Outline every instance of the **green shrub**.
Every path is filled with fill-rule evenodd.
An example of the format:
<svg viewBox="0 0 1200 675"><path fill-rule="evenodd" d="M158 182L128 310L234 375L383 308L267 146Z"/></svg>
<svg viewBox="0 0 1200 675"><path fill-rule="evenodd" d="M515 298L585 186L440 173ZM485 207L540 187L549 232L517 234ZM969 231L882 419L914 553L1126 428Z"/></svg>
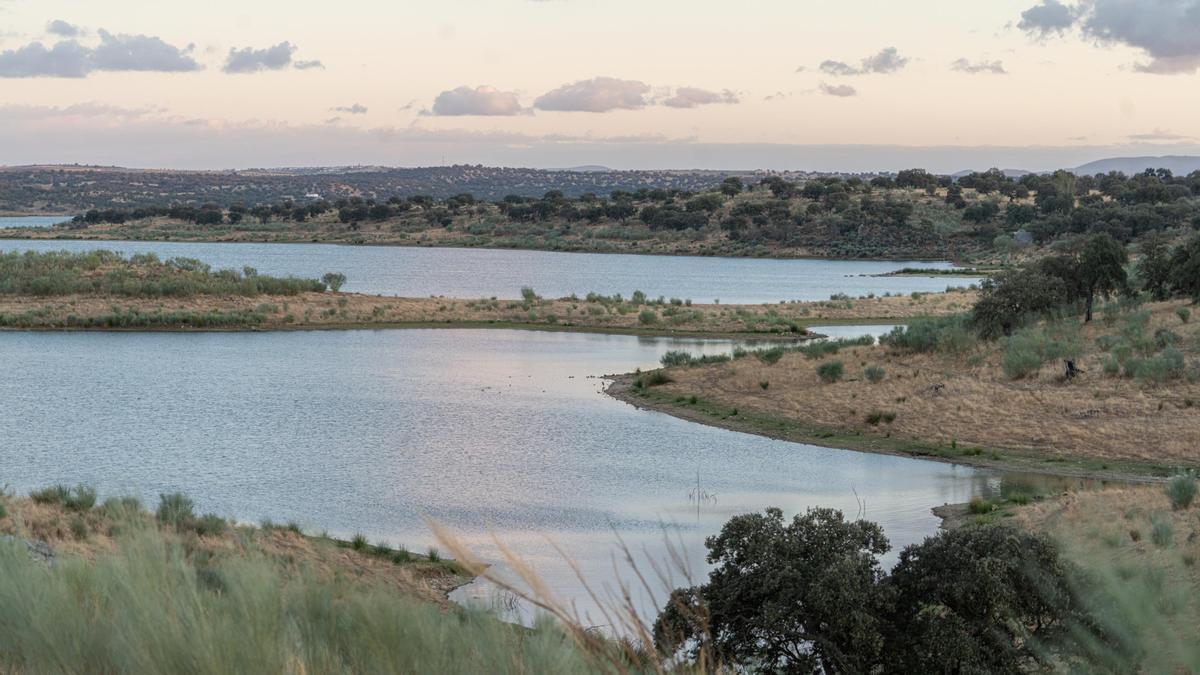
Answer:
<svg viewBox="0 0 1200 675"><path fill-rule="evenodd" d="M70 525L72 534L76 540L85 540L91 535L85 519L81 516L77 515L71 521Z"/></svg>
<svg viewBox="0 0 1200 675"><path fill-rule="evenodd" d="M995 509L995 505L990 501L980 496L977 495L972 497L968 504L968 510L971 514L980 515L986 514L991 512Z"/></svg>
<svg viewBox="0 0 1200 675"><path fill-rule="evenodd" d="M181 492L170 493L160 494L160 501L156 511L156 517L160 523L172 526L181 530L187 527L194 519L194 501Z"/></svg>
<svg viewBox="0 0 1200 675"><path fill-rule="evenodd" d="M1002 359L1002 369L1006 377L1013 380L1026 378L1039 372L1043 362L1042 357L1038 352L1026 345L1010 341L1004 351Z"/></svg>
<svg viewBox="0 0 1200 675"><path fill-rule="evenodd" d="M1114 377L1120 374L1120 361L1114 356L1110 355L1105 357L1102 362L1102 368L1104 373L1109 376Z"/></svg>
<svg viewBox="0 0 1200 675"><path fill-rule="evenodd" d="M201 536L218 536L224 533L228 526L227 520L215 514L209 513L198 518L193 527L194 531Z"/></svg>
<svg viewBox="0 0 1200 675"><path fill-rule="evenodd" d="M1183 354L1176 348L1168 346L1160 355L1138 360L1134 363L1133 374L1140 382L1161 384L1182 378L1185 373L1185 362Z"/></svg>
<svg viewBox="0 0 1200 675"><path fill-rule="evenodd" d="M360 533L354 535L351 541L351 548L356 551L365 551L368 546L368 542L365 536Z"/></svg>
<svg viewBox="0 0 1200 675"><path fill-rule="evenodd" d="M1165 491L1171 502L1173 510L1183 510L1189 508L1197 495L1198 487L1196 473L1189 471L1173 476L1166 485Z"/></svg>
<svg viewBox="0 0 1200 675"><path fill-rule="evenodd" d="M874 410L865 417L866 423L876 427L880 422L890 424L896 419L896 412L886 411Z"/></svg>
<svg viewBox="0 0 1200 675"><path fill-rule="evenodd" d="M660 359L661 365L665 367L688 365L692 362L692 355L688 352L673 350L665 353Z"/></svg>
<svg viewBox="0 0 1200 675"><path fill-rule="evenodd" d="M762 390L768 390L770 385L769 381L765 380L759 382L759 385Z"/></svg>
<svg viewBox="0 0 1200 675"><path fill-rule="evenodd" d="M643 379L643 386L648 387L659 386L673 382L674 380L663 371L657 370L646 374Z"/></svg>
<svg viewBox="0 0 1200 675"><path fill-rule="evenodd" d="M1188 307L1178 307L1175 312L1178 317L1182 323L1186 324L1190 321L1191 313Z"/></svg>
<svg viewBox="0 0 1200 675"><path fill-rule="evenodd" d="M864 369L864 375L867 380L872 383L882 382L885 377L885 370L879 366L872 365Z"/></svg>
<svg viewBox="0 0 1200 675"><path fill-rule="evenodd" d="M653 325L658 323L659 318L656 312L649 309L641 311L638 316L639 323L642 325Z"/></svg>
<svg viewBox="0 0 1200 675"><path fill-rule="evenodd" d="M55 504L60 505L64 504L70 495L70 488L64 485L58 484L34 491L30 493L30 497L35 503L42 504Z"/></svg>
<svg viewBox="0 0 1200 675"><path fill-rule="evenodd" d="M1155 545L1161 548L1169 547L1173 543L1174 529L1172 519L1168 516L1160 514L1155 514L1151 516L1151 539Z"/></svg>
<svg viewBox="0 0 1200 675"><path fill-rule="evenodd" d="M440 551L436 548L432 547L428 551L427 556L430 562L436 563L441 561Z"/></svg>
<svg viewBox="0 0 1200 675"><path fill-rule="evenodd" d="M844 364L840 361L831 361L820 364L816 369L818 377L825 383L833 383L839 381L842 377L844 370Z"/></svg>
<svg viewBox="0 0 1200 675"><path fill-rule="evenodd" d="M96 505L97 493L95 489L89 486L83 484L79 484L69 492L64 502L64 506L69 510L77 512L86 512L91 510Z"/></svg>
<svg viewBox="0 0 1200 675"><path fill-rule="evenodd" d="M1154 332L1154 337L1156 345L1158 349L1164 349L1168 347L1177 346L1182 340L1178 334L1166 328L1162 328Z"/></svg>
<svg viewBox="0 0 1200 675"><path fill-rule="evenodd" d="M753 352L756 358L761 362L768 365L772 365L779 361L785 353L786 350L782 347L773 347L765 350L756 350Z"/></svg>
<svg viewBox="0 0 1200 675"><path fill-rule="evenodd" d="M913 319L905 326L899 326L880 339L880 343L897 350L917 353L944 352L962 352L975 345L977 341L970 331L965 316L950 316L948 317L924 318Z"/></svg>
<svg viewBox="0 0 1200 675"><path fill-rule="evenodd" d="M131 516L139 516L143 513L143 508L141 500L134 496L116 496L105 499L101 507L102 511L108 516L112 518L125 518Z"/></svg>

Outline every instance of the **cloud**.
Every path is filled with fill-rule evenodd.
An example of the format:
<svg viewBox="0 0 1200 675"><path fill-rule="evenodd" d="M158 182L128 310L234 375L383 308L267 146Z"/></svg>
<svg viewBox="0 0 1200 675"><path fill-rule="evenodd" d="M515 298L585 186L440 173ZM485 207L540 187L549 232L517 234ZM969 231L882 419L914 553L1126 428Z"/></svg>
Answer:
<svg viewBox="0 0 1200 675"><path fill-rule="evenodd" d="M64 118L91 119L105 118L126 120L145 117L165 112L165 109L154 107L144 107L132 108L94 102L85 102L64 106L41 106L17 104L0 105L0 120L11 121L41 121Z"/></svg>
<svg viewBox="0 0 1200 675"><path fill-rule="evenodd" d="M338 112L359 115L368 113L368 108L358 103L355 103L349 106L343 106L335 107L331 109L334 112Z"/></svg>
<svg viewBox="0 0 1200 675"><path fill-rule="evenodd" d="M717 104L737 104L740 100L736 93L728 89L717 92L691 87L680 87L668 98L661 101L662 105L675 108L694 108L702 105Z"/></svg>
<svg viewBox="0 0 1200 675"><path fill-rule="evenodd" d="M821 71L829 75L840 76L856 75L861 74L860 70L844 62L831 60L826 60L821 63L819 67Z"/></svg>
<svg viewBox="0 0 1200 675"><path fill-rule="evenodd" d="M901 55L895 47L887 47L874 54L862 59L858 68L842 61L828 60L823 61L819 67L822 72L834 76L850 76L872 74L889 74L897 72L908 65L910 59Z"/></svg>
<svg viewBox="0 0 1200 675"><path fill-rule="evenodd" d="M1083 37L1103 45L1118 45L1141 50L1150 60L1132 65L1135 71L1156 74L1195 73L1200 67L1200 0L1088 0L1069 7L1056 0L1042 0L1042 3L1024 11L1018 27L1036 36L1044 38L1054 34L1062 35L1075 26Z"/></svg>
<svg viewBox="0 0 1200 675"><path fill-rule="evenodd" d="M231 48L223 68L224 72L234 74L254 73L264 71L276 71L285 69L292 65L292 56L297 48L289 42L285 41L263 49L257 49L250 47L239 49Z"/></svg>
<svg viewBox="0 0 1200 675"><path fill-rule="evenodd" d="M0 52L0 77L7 78L54 77L71 78L84 78L92 69L90 62L90 50L74 41L65 41L56 44L48 49L39 42L34 42L16 49Z"/></svg>
<svg viewBox="0 0 1200 675"><path fill-rule="evenodd" d="M1041 37L1047 37L1053 34L1061 34L1071 28L1076 18L1075 10L1057 0L1041 0L1040 3L1022 12L1020 20L1017 25L1019 29Z"/></svg>
<svg viewBox="0 0 1200 675"><path fill-rule="evenodd" d="M99 30L100 44L91 51L91 58L95 70L110 71L132 71L185 72L198 70L202 68L189 54L194 48L190 45L183 49L175 47L154 36L140 35L111 34L103 30Z"/></svg>
<svg viewBox="0 0 1200 675"><path fill-rule="evenodd" d="M1147 141L1151 142L1162 141L1184 141L1193 140L1194 137L1179 134L1160 128L1155 128L1152 132L1128 135L1127 138L1133 141Z"/></svg>
<svg viewBox="0 0 1200 675"><path fill-rule="evenodd" d="M96 71L124 72L128 71L183 72L200 70L201 66L190 56L191 46L182 49L171 45L155 36L115 34L99 30L100 42L96 47L88 47L75 40L61 41L48 48L38 41L15 49L0 52L0 77L9 78L51 77L82 78Z"/></svg>
<svg viewBox="0 0 1200 675"><path fill-rule="evenodd" d="M516 93L503 91L491 86L482 85L474 88L463 86L440 93L436 98L430 111L422 111L424 115L445 116L512 116L528 112L520 103Z"/></svg>
<svg viewBox="0 0 1200 675"><path fill-rule="evenodd" d="M965 58L960 58L951 63L951 69L957 71L972 74L984 73L997 74L1008 74L1000 60L987 61L983 60L974 63Z"/></svg>
<svg viewBox="0 0 1200 675"><path fill-rule="evenodd" d="M294 68L298 70L321 69L323 70L325 67L322 61L318 60L299 60L294 62Z"/></svg>
<svg viewBox="0 0 1200 675"><path fill-rule="evenodd" d="M857 91L854 87L847 85L832 85L822 82L819 86L821 92L829 96L842 97L852 97L857 95Z"/></svg>
<svg viewBox="0 0 1200 675"><path fill-rule="evenodd" d="M48 22L45 29L48 34L69 38L78 37L84 34L84 30L80 27L69 23L65 21L56 19Z"/></svg>
<svg viewBox="0 0 1200 675"><path fill-rule="evenodd" d="M546 111L608 112L614 110L640 109L648 105L647 95L651 90L651 86L641 81L624 80L608 77L597 77L564 85L541 96L535 100L534 107Z"/></svg>

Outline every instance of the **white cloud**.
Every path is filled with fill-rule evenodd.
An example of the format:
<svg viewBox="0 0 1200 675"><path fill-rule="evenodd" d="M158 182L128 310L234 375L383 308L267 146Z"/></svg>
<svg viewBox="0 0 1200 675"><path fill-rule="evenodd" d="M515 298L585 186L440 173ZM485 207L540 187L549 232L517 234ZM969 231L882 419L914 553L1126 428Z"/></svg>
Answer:
<svg viewBox="0 0 1200 675"><path fill-rule="evenodd" d="M231 48L223 67L224 72L234 74L240 74L283 70L292 65L292 57L297 48L289 42L285 41L269 47L260 49L249 47L239 49Z"/></svg>
<svg viewBox="0 0 1200 675"><path fill-rule="evenodd" d="M46 32L52 35L69 38L78 37L83 35L84 31L81 27L74 25L62 20L57 19L48 22L46 26Z"/></svg>
<svg viewBox="0 0 1200 675"><path fill-rule="evenodd" d="M826 74L834 76L850 76L872 74L889 74L897 72L907 66L910 61L908 57L902 56L895 47L887 47L874 54L862 59L858 68L845 62L833 60L825 60L820 64L819 69Z"/></svg>
<svg viewBox="0 0 1200 675"><path fill-rule="evenodd" d="M125 72L129 71L184 72L199 70L201 66L191 56L192 47L178 48L154 36L115 34L99 30L100 43L94 47L88 47L75 40L61 41L48 48L38 41L13 49L0 52L0 77L11 78L48 77L82 78L96 71Z"/></svg>
<svg viewBox="0 0 1200 675"><path fill-rule="evenodd" d="M717 104L737 104L740 100L736 93L728 89L718 92L692 87L680 87L668 98L661 101L662 105L675 108L693 108L704 105Z"/></svg>
<svg viewBox="0 0 1200 675"><path fill-rule="evenodd" d="M843 84L837 85L832 85L822 82L819 86L820 91L827 95L837 97L852 97L857 95L857 90L852 86Z"/></svg>
<svg viewBox="0 0 1200 675"><path fill-rule="evenodd" d="M355 103L349 106L341 106L332 108L331 111L357 115L365 114L368 112L368 108L358 103Z"/></svg>
<svg viewBox="0 0 1200 675"><path fill-rule="evenodd" d="M527 113L526 109L522 107L515 92L503 91L491 86L482 85L474 88L463 86L440 93L436 98L430 111L426 111L422 114L440 116L509 116Z"/></svg>
<svg viewBox="0 0 1200 675"><path fill-rule="evenodd" d="M986 73L995 74L1008 74L1003 64L1000 60L981 60L976 62L972 62L965 58L960 58L951 63L951 70L953 70L970 74Z"/></svg>
<svg viewBox="0 0 1200 675"><path fill-rule="evenodd" d="M597 77L564 85L545 94L535 100L534 107L546 111L606 112L616 110L640 109L648 105L647 95L651 90L651 86L641 81L625 80L608 77Z"/></svg>

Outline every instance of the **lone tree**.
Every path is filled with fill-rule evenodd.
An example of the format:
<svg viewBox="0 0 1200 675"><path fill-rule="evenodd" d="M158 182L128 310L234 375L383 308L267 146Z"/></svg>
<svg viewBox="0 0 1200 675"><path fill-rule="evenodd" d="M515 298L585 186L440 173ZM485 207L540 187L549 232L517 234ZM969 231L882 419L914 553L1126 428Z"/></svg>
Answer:
<svg viewBox="0 0 1200 675"><path fill-rule="evenodd" d="M1106 233L1095 235L1088 239L1080 255L1079 262L1080 282L1085 294L1086 303L1085 322L1092 321L1094 300L1096 296L1107 297L1113 293L1128 290L1128 282L1125 268L1128 258L1125 248Z"/></svg>
<svg viewBox="0 0 1200 675"><path fill-rule="evenodd" d="M346 281L346 277L344 274L336 272L329 272L322 276L321 281L335 293L339 291Z"/></svg>
<svg viewBox="0 0 1200 675"><path fill-rule="evenodd" d="M972 310L970 322L982 337L989 339L1009 335L1029 317L1048 311L1066 302L1067 290L1062 280L1036 269L1024 269L1012 271L1005 271L983 281L981 285L981 295Z"/></svg>

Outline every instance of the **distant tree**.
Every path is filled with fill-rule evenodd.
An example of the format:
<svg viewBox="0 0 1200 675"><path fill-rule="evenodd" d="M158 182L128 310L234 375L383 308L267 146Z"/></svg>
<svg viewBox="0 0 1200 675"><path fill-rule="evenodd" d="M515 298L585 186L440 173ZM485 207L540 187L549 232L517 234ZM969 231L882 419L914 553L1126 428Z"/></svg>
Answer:
<svg viewBox="0 0 1200 675"><path fill-rule="evenodd" d="M687 211L711 213L721 208L724 204L724 200L719 194L713 193L705 193L692 198L686 202L685 207Z"/></svg>
<svg viewBox="0 0 1200 675"><path fill-rule="evenodd" d="M1200 234L1194 236L1187 244L1177 247L1172 256L1170 283L1173 291L1191 298L1194 303L1200 303Z"/></svg>
<svg viewBox="0 0 1200 675"><path fill-rule="evenodd" d="M340 289L346 281L346 277L343 273L333 272L329 272L322 276L321 281L335 293L340 291Z"/></svg>
<svg viewBox="0 0 1200 675"><path fill-rule="evenodd" d="M1172 268L1172 261L1165 237L1158 234L1152 234L1143 239L1139 247L1140 258L1136 266L1137 274L1143 290L1149 293L1156 300L1164 300L1169 297Z"/></svg>
<svg viewBox="0 0 1200 675"><path fill-rule="evenodd" d="M743 181L740 177L732 176L733 177L728 177L723 180L720 188L722 193L728 196L735 196L739 194L743 191L744 187Z"/></svg>
<svg viewBox="0 0 1200 675"><path fill-rule="evenodd" d="M1128 259L1126 249L1107 234L1098 234L1089 238L1080 254L1079 263L1080 280L1083 288L1086 305L1085 314L1085 322L1092 321L1094 300L1096 296L1106 297L1115 292L1127 290L1128 286L1125 265Z"/></svg>

